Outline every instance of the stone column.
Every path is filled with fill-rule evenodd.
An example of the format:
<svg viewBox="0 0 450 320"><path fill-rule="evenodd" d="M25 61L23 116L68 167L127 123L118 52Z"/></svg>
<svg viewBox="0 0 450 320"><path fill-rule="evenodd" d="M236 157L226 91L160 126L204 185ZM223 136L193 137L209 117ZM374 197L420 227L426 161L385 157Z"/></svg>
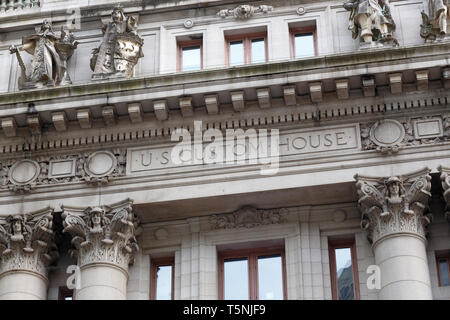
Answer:
<svg viewBox="0 0 450 320"><path fill-rule="evenodd" d="M379 299L387 300L396 299L432 299L432 295L426 249L425 227L431 220L431 215L426 213L428 206L428 200L430 196L431 182L430 169L425 169L408 175L396 177L396 176L380 178L355 176L359 199L358 203L362 213L362 219L361 226L368 231L368 237L371 242L375 257L375 263L381 268L381 287L379 291Z"/></svg>
<svg viewBox="0 0 450 320"><path fill-rule="evenodd" d="M47 265L57 257L57 251L53 241L54 237L54 233L52 229L53 213L53 209L48 208L41 211L28 214L9 216L10 217L0 219L0 300L47 300L47 294L48 280L47 273Z"/></svg>
<svg viewBox="0 0 450 320"><path fill-rule="evenodd" d="M132 210L132 200L127 200L114 205L83 209L70 207L63 207L64 230L73 236L72 243L75 247L73 253L77 259L81 277L80 286L75 292L75 300L125 300L127 294L128 266L133 263L134 254L138 249L136 238L137 219Z"/></svg>

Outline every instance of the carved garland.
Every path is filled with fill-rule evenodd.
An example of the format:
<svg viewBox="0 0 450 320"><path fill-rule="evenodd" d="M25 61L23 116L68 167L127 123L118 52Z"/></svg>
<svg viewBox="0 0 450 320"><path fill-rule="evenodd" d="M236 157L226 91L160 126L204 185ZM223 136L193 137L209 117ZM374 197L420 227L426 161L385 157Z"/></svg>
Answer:
<svg viewBox="0 0 450 320"><path fill-rule="evenodd" d="M260 210L253 207L245 207L233 213L229 214L214 215L210 218L210 222L212 229L221 229L244 228L251 228L263 225L278 224L283 222L287 213L287 209Z"/></svg>

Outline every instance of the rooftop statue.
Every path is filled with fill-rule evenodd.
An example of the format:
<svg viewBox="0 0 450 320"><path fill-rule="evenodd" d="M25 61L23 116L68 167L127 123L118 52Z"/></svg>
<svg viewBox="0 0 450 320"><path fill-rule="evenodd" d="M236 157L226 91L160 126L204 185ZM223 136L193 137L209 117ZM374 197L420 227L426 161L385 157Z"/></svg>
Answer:
<svg viewBox="0 0 450 320"><path fill-rule="evenodd" d="M19 79L19 89L28 89L71 84L71 80L67 71L67 62L73 54L78 44L75 40L72 31L65 32L62 28L60 38L53 32L52 25L48 20L45 20L37 33L23 38L22 45L18 47L14 46L10 47L10 54L16 54L21 70L21 76ZM23 61L19 51L25 51L33 56L31 61L31 65L28 70Z"/></svg>
<svg viewBox="0 0 450 320"><path fill-rule="evenodd" d="M103 79L124 77L129 78L133 76L133 70L139 59L144 56L142 51L143 39L137 35L137 20L132 17L126 17L122 7L118 6L113 9L110 22L103 26L102 30L104 35L103 40L99 48L94 49L90 64L91 68L94 72L92 79L96 80Z"/></svg>
<svg viewBox="0 0 450 320"><path fill-rule="evenodd" d="M448 8L449 4L448 0L425 0L425 10L421 12L422 16L421 33L420 32L421 37L425 39L426 42L432 42L438 40L442 40L446 37L447 33L447 26L448 24L447 19L450 18L450 13Z"/></svg>
<svg viewBox="0 0 450 320"><path fill-rule="evenodd" d="M398 41L393 36L396 26L391 15L389 0L351 0L344 3L344 7L346 10L351 12L349 20L349 25L348 29L352 31L352 38L357 39L359 35L361 42L361 48L382 46L389 45L398 45Z"/></svg>

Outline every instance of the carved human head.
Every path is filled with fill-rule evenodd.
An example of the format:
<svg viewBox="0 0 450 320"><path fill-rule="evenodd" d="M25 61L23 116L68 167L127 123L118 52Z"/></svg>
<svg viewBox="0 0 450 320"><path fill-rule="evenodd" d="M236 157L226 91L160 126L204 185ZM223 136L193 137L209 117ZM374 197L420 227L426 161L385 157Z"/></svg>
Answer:
<svg viewBox="0 0 450 320"><path fill-rule="evenodd" d="M12 216L8 217L8 222L10 223L11 229L11 233L14 234L21 234L23 231L23 219L21 216L17 215L16 216Z"/></svg>
<svg viewBox="0 0 450 320"><path fill-rule="evenodd" d="M397 177L393 176L395 177L390 177L386 182L386 183L389 193L390 196L399 196L401 188L401 180Z"/></svg>
<svg viewBox="0 0 450 320"><path fill-rule="evenodd" d="M91 220L94 226L97 226L101 224L102 216L103 212L104 212L102 208L98 207L93 207L90 212L91 216Z"/></svg>
<svg viewBox="0 0 450 320"><path fill-rule="evenodd" d="M42 27L41 25L41 30L43 31L47 30L51 30L52 28L51 24L49 20L45 19L43 22Z"/></svg>
<svg viewBox="0 0 450 320"><path fill-rule="evenodd" d="M120 22L125 20L125 15L122 7L120 6L116 6L113 10L111 15L113 22Z"/></svg>

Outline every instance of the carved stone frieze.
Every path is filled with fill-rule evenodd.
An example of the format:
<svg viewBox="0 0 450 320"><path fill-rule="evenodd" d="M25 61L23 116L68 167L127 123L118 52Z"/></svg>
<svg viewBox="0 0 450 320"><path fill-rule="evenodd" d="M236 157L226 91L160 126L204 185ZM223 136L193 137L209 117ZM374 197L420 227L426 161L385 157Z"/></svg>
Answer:
<svg viewBox="0 0 450 320"><path fill-rule="evenodd" d="M124 176L126 168L126 149L116 149L111 151L99 151L92 153L83 153L70 155L57 156L42 158L38 161L27 159L14 162L10 161L4 163L0 163L0 189L8 189L15 192L23 193L32 191L35 187L40 185L59 184L78 182L86 182L92 184L105 184L117 177Z"/></svg>
<svg viewBox="0 0 450 320"><path fill-rule="evenodd" d="M430 223L432 218L431 214L426 214L431 187L431 182L430 169L426 168L422 170L411 174L402 176L380 177L368 177L355 175L357 192L359 198L358 202L362 215L361 227L367 230L369 239L375 246L377 241L387 236L404 233L408 233L425 239L425 226Z"/></svg>
<svg viewBox="0 0 450 320"><path fill-rule="evenodd" d="M361 124L361 128L362 150L376 150L382 153L390 154L395 153L407 146L412 146L437 143L450 140L450 115L443 115L410 119L392 120L383 120L372 123Z"/></svg>
<svg viewBox="0 0 450 320"><path fill-rule="evenodd" d="M438 170L439 170L441 174L440 176L444 193L443 195L446 202L446 207L445 216L450 223L450 168L446 167L440 166Z"/></svg>
<svg viewBox="0 0 450 320"><path fill-rule="evenodd" d="M217 16L224 18L228 16L235 17L233 18L240 19L248 19L254 16L254 14L261 13L267 13L273 11L273 6L263 5L261 5L257 7L250 5L241 5L233 9L225 9L218 12Z"/></svg>
<svg viewBox="0 0 450 320"><path fill-rule="evenodd" d="M128 266L134 262L134 253L139 249L136 240L137 230L139 222L137 217L133 212L132 207L133 201L128 199L119 203L108 206L82 208L68 207L62 207L63 210L64 228L63 232L69 233L72 237L72 243L75 249L71 252L77 260L80 267L94 263L109 263L121 268L127 272Z"/></svg>
<svg viewBox="0 0 450 320"><path fill-rule="evenodd" d="M210 223L213 229L221 229L244 228L251 228L263 225L278 224L283 222L287 211L286 209L277 209L265 210L257 209L253 207L244 207L233 213L227 214L213 215L210 219Z"/></svg>
<svg viewBox="0 0 450 320"><path fill-rule="evenodd" d="M10 271L19 270L24 270L37 273L44 277L47 277L47 266L58 257L56 246L54 243L53 218L53 209L48 208L38 212L11 216L4 218L0 218L0 274Z"/></svg>

